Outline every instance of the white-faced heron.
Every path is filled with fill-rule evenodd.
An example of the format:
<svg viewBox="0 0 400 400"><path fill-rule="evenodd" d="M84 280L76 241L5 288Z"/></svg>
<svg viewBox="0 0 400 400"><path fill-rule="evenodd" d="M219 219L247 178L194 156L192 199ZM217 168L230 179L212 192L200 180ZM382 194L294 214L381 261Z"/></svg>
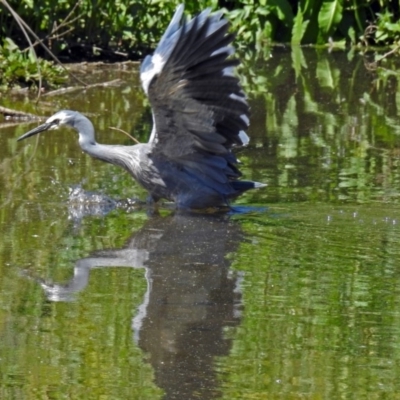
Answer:
<svg viewBox="0 0 400 400"><path fill-rule="evenodd" d="M238 161L231 149L248 144L249 138L245 132L249 124L249 107L238 80L233 73L233 68L238 64L238 60L230 58L234 51L231 45L235 35L227 32L229 25L220 12L211 14L209 8L187 22L182 18L184 6L179 5L166 31L152 56L147 56L141 66L140 75L143 87L151 103L153 115L153 128L148 143L125 146L100 144L96 142L93 124L83 115L75 111L65 110L57 112L43 124L20 137L21 140L47 130L56 129L66 124L79 132L79 143L83 151L95 158L123 167L150 193L150 199L156 201L162 198L174 201L178 208L203 208L228 205L229 200L233 199L249 189L266 186L257 182L239 180L241 174L237 167Z"/></svg>

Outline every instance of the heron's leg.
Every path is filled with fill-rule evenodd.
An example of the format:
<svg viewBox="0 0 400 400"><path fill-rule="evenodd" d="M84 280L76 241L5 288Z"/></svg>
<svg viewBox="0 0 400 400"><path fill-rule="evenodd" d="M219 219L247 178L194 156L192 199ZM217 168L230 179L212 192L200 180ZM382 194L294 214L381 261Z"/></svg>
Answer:
<svg viewBox="0 0 400 400"><path fill-rule="evenodd" d="M150 205L155 206L160 199L159 197L149 194L146 200L147 205Z"/></svg>
<svg viewBox="0 0 400 400"><path fill-rule="evenodd" d="M149 195L146 200L147 206L147 215L150 216L154 216L159 215L159 211L158 202L160 198L157 197L152 195Z"/></svg>

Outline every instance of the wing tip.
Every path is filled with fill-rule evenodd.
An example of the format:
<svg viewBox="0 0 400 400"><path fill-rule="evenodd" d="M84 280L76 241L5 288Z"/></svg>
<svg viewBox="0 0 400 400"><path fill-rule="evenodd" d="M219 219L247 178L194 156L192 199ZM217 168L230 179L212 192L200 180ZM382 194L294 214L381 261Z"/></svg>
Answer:
<svg viewBox="0 0 400 400"><path fill-rule="evenodd" d="M184 8L184 3L178 5L172 18L166 30L160 40L154 53L145 57L140 68L140 76L142 83L142 87L147 95L149 86L153 78L159 73L160 73L165 63L173 49L176 43L173 42L174 34L180 29Z"/></svg>
<svg viewBox="0 0 400 400"><path fill-rule="evenodd" d="M186 22L183 17L184 11L184 5L180 4L176 9L168 28L162 37L152 57L146 57L142 65L141 74L142 85L145 91L149 96L153 107L164 107L171 108L174 112L182 114L182 109L175 109L170 97L177 93L176 98L181 101L188 96L194 102L190 106L201 115L212 112L214 120L205 127L201 124L199 133L187 131L185 135L192 137L187 146L196 151L220 155L228 153L234 146L240 147L249 145L250 138L245 132L249 125L249 107L238 78L234 75L234 67L239 64L239 60L232 58L235 50L231 43L235 35L228 32L229 21L225 17L221 11L213 12L211 8L207 8ZM211 81L218 78L218 83L207 92L206 85L195 86L199 83ZM186 85L178 85L178 80L184 80L193 83L192 92L187 92ZM163 117L156 121L153 110L153 123L162 132ZM187 112L184 117L188 119L190 124L197 121ZM203 131L210 132L210 140L203 140ZM153 141L157 134L153 127L152 135ZM174 92L168 91L173 83ZM221 91L214 90L221 84ZM219 139L223 136L224 142Z"/></svg>

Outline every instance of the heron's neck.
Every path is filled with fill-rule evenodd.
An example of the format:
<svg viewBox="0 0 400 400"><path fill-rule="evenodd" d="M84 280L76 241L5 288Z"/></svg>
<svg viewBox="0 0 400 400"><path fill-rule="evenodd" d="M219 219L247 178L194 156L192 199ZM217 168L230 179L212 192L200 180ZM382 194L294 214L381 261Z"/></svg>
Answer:
<svg viewBox="0 0 400 400"><path fill-rule="evenodd" d="M112 164L120 166L128 170L131 174L135 174L131 167L132 163L139 162L138 155L132 148L143 145L129 146L108 145L97 143L95 139L95 133L93 125L90 120L83 116L74 127L79 132L79 144L83 151L93 157Z"/></svg>
<svg viewBox="0 0 400 400"><path fill-rule="evenodd" d="M82 150L91 156L102 160L106 162L114 163L110 155L109 147L113 147L108 145L103 145L96 142L95 135L94 127L91 121L87 117L82 116L82 118L75 124L74 128L78 131L79 135L79 143Z"/></svg>
<svg viewBox="0 0 400 400"><path fill-rule="evenodd" d="M97 144L95 138L95 134L94 127L92 123L89 119L82 115L81 114L81 118L74 124L74 128L78 131L79 135L79 143L82 149L86 152L90 153L90 149Z"/></svg>

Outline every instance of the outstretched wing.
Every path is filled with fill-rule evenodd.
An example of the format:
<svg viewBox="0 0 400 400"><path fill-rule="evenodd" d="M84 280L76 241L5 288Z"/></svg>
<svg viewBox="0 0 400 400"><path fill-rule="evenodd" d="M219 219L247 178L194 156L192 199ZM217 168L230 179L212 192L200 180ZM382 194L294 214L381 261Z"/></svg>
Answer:
<svg viewBox="0 0 400 400"><path fill-rule="evenodd" d="M237 79L233 74L233 68L239 61L228 58L234 51L230 45L235 36L228 33L228 22L222 18L222 13L210 14L209 8L188 22L182 21L183 5L180 5L153 55L146 57L141 68L141 78L144 90L148 95L152 106L154 126L150 139L154 153L160 153L170 160L196 168L196 163L201 162L203 171L205 167L225 169L225 173L233 178L239 176L239 172L232 165L236 160L230 151L233 145L247 145L248 138L245 132L249 122L249 107Z"/></svg>

